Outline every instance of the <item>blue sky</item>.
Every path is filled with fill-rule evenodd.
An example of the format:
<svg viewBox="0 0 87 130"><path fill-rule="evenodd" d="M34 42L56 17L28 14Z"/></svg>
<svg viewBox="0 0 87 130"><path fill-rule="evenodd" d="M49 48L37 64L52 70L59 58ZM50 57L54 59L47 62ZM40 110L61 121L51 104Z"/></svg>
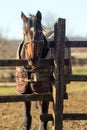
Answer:
<svg viewBox="0 0 87 130"><path fill-rule="evenodd" d="M22 39L22 24L23 24L20 16L22 10L27 16L29 13L34 14L39 10L41 11L43 18L43 22L47 23L47 21L52 21L53 23L59 18L65 18L66 20L66 35L69 36L81 36L86 37L87 35L87 0L2 0L2 1L0 0L0 34L2 37L6 37L9 39Z"/></svg>

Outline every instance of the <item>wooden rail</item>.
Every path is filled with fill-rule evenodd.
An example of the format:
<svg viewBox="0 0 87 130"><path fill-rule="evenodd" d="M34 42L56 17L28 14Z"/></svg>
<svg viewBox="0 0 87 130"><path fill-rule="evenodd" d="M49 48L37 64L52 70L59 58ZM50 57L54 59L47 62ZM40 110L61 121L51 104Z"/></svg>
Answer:
<svg viewBox="0 0 87 130"><path fill-rule="evenodd" d="M75 113L71 114L63 114L63 120L87 120L87 114L85 113Z"/></svg>
<svg viewBox="0 0 87 130"><path fill-rule="evenodd" d="M83 82L83 81L87 82L87 75L66 75L65 77L65 81L69 81L67 80L72 81L76 82L75 81Z"/></svg>
<svg viewBox="0 0 87 130"><path fill-rule="evenodd" d="M87 41L66 41L65 44L66 47L87 47Z"/></svg>
<svg viewBox="0 0 87 130"><path fill-rule="evenodd" d="M7 66L5 67L10 66L8 67L13 66L27 66L28 65L28 61L26 60L19 60L15 59L11 60L2 60L4 59L0 60L0 64L1 68L3 65L3 67Z"/></svg>
<svg viewBox="0 0 87 130"><path fill-rule="evenodd" d="M52 98L52 94L47 93L49 94L44 93L46 94L29 94L15 95L11 95L7 96L9 95L5 96L7 95L0 96L0 103L11 102L17 102L30 101L36 101L40 100L47 101L52 101L53 99Z"/></svg>
<svg viewBox="0 0 87 130"><path fill-rule="evenodd" d="M0 103L11 102L18 102L31 101L39 101L37 100L44 101L53 101L53 99L52 94L48 93L44 93L40 94L29 94L15 95L4 95L0 96ZM66 96L67 96L65 92L64 97L66 100Z"/></svg>
<svg viewBox="0 0 87 130"><path fill-rule="evenodd" d="M65 47L87 47L87 41L65 41ZM55 44L54 40L48 40L48 47L54 47L55 45Z"/></svg>
<svg viewBox="0 0 87 130"><path fill-rule="evenodd" d="M72 113L66 114L64 112L63 116L63 120L87 120L87 114L85 113L74 113L70 114ZM53 119L53 118L52 114L43 114L45 115L41 115L40 118L42 121L52 121Z"/></svg>
<svg viewBox="0 0 87 130"><path fill-rule="evenodd" d="M5 67L10 66L8 67L13 66L27 66L28 64L28 60L19 60L15 59L11 60L2 60L4 59L0 60L0 64L1 68L3 65L3 67L7 66ZM49 67L47 66L54 65L53 60L51 59L46 60L48 59L40 59L37 64L37 65L44 66Z"/></svg>

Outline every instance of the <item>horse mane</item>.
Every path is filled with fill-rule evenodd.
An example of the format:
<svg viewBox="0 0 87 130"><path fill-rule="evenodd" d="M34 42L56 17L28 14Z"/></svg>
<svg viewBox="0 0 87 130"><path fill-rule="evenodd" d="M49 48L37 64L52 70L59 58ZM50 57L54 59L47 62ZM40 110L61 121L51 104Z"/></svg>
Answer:
<svg viewBox="0 0 87 130"><path fill-rule="evenodd" d="M44 45L42 53L40 58L45 58L47 56L49 49L47 44L47 40L45 36L44 35L43 33L44 39Z"/></svg>
<svg viewBox="0 0 87 130"><path fill-rule="evenodd" d="M17 51L17 59L21 59L21 52L23 45L24 42L22 41L19 45Z"/></svg>

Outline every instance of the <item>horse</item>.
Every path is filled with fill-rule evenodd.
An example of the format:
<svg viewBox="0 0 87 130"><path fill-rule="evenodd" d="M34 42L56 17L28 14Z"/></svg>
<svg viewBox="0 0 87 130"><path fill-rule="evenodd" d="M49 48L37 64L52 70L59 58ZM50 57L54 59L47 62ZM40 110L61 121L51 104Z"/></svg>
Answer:
<svg viewBox="0 0 87 130"><path fill-rule="evenodd" d="M43 28L41 23L42 17L42 15L40 11L37 11L36 15L30 15L28 18L22 11L21 13L21 17L23 21L23 39L21 43L19 45L17 53L17 58L20 59L27 59L29 61L30 69L32 70L38 68L37 63L42 57L43 59L47 58L47 55L49 55L49 49L47 45L47 40L43 33ZM23 82L23 79L20 82L17 87L17 91L19 91L23 94L30 94L35 93L33 94L40 93L47 93L51 92L51 86L52 84L48 82L49 83L37 83ZM30 114L31 107L31 103L30 101L28 102L25 101L24 103L25 117L24 122L24 126L25 130L30 130L32 119L31 112ZM22 78L25 78L25 77L29 79L33 77L33 74L30 72L23 71L26 69L29 69L27 66L25 67L17 67L17 78L22 76ZM37 101L37 104L36 104L39 110L40 114L40 115L45 113L46 114L48 113L49 101ZM39 130L47 130L47 121L41 122L43 121L40 121ZM49 69L43 68L41 69L44 69L48 75L51 75L53 69L49 67ZM18 72L20 72L19 74L18 76Z"/></svg>
<svg viewBox="0 0 87 130"><path fill-rule="evenodd" d="M29 66L25 66L19 67L16 68L17 73L16 76L17 82L16 91L23 94L30 94L35 93L33 94L42 93L52 93L52 83L50 82L42 83L44 82L31 83L26 80L34 78L34 77L33 73L30 73L34 70L40 69L38 65L38 61L42 58L45 59L49 59L53 58L53 54L52 50L48 48L48 40L49 39L50 35L46 36L48 37L48 39L46 37L43 32L43 28L41 23L42 17L42 15L40 11L37 11L36 15L30 15L28 18L22 11L21 13L21 17L23 21L23 39L21 43L19 45L17 52L17 59L27 59L29 64ZM32 117L30 112L31 110L31 102L29 101L30 102L25 101L24 104L24 109L25 113L24 120L24 129L26 130L30 130L32 121ZM71 59L70 52L69 48L65 48L65 63L64 70L65 74L71 74ZM36 105L39 110L40 115L49 113L48 112L49 105L49 101L37 101L37 103ZM50 67L40 68L45 71L45 72L48 76L52 75L53 71L53 67L52 66L48 66ZM47 130L47 121L40 121L39 128L38 130ZM66 83L64 86L64 93L66 93ZM55 35L52 33L51 33L51 34ZM67 82L70 83L70 82L71 81ZM52 37L54 37L53 35ZM39 74L41 74L40 72ZM67 38L66 39L67 41Z"/></svg>

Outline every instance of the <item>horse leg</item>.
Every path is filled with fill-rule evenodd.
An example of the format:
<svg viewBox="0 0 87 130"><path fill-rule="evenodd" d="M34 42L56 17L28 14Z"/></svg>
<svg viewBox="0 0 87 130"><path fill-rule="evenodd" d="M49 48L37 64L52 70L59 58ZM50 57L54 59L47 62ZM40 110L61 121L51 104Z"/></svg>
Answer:
<svg viewBox="0 0 87 130"><path fill-rule="evenodd" d="M24 130L30 130L32 119L30 112L31 106L31 102L24 102L24 110L25 114L24 121Z"/></svg>
<svg viewBox="0 0 87 130"><path fill-rule="evenodd" d="M40 115L43 115L48 113L49 102L47 101L43 101L41 105L41 106L38 107L40 112ZM39 130L47 130L47 123L49 122L45 121L42 121L40 120ZM39 105L40 105L40 104L39 103Z"/></svg>

